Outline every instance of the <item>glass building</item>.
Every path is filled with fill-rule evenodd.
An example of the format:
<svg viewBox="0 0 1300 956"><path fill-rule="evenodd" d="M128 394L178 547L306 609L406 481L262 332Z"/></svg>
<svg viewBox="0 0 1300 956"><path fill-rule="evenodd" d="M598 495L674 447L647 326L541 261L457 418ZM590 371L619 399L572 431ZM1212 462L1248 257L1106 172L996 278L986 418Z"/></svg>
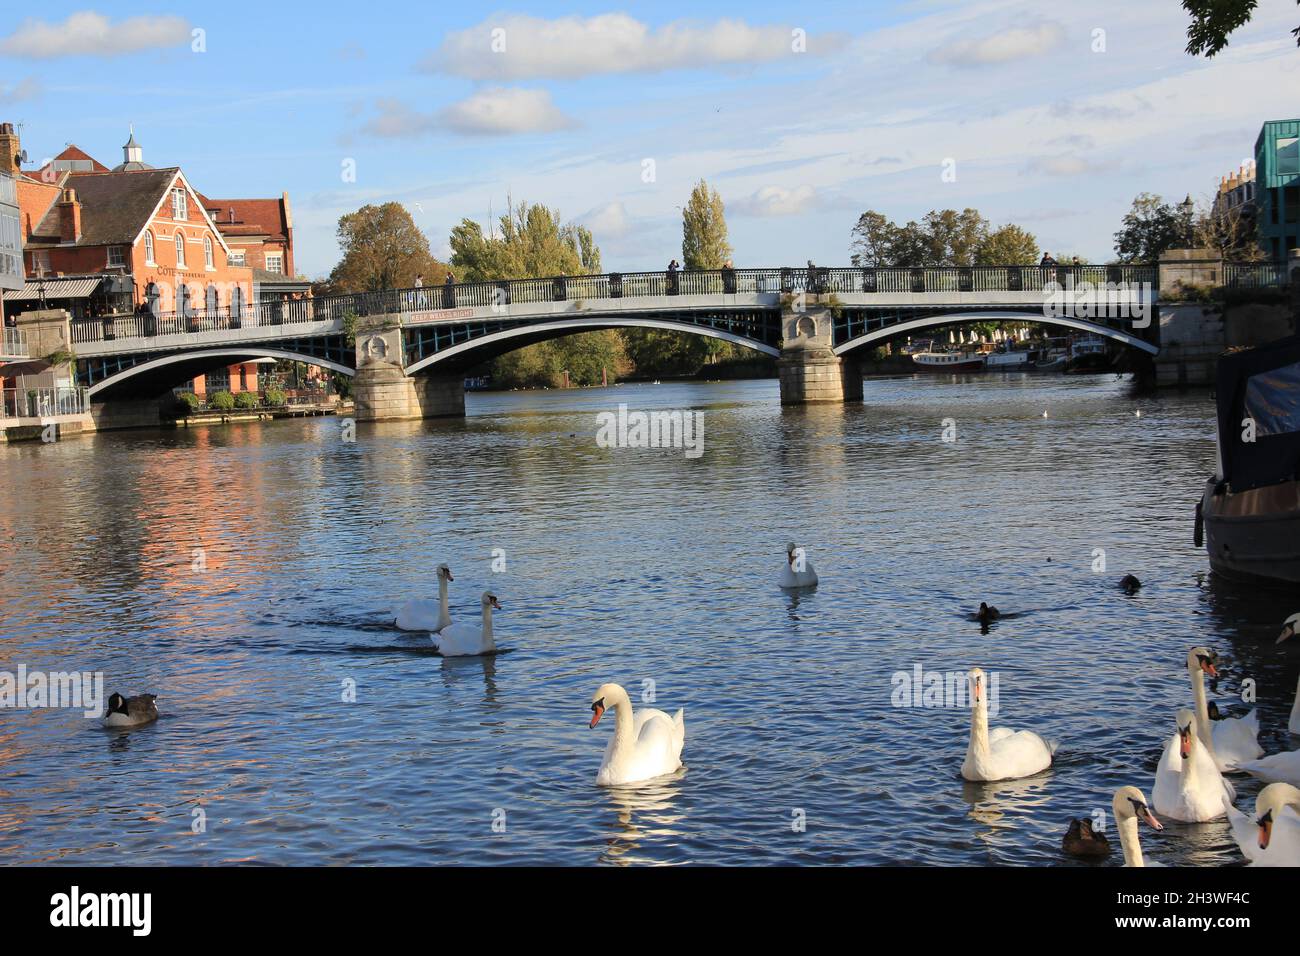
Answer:
<svg viewBox="0 0 1300 956"><path fill-rule="evenodd" d="M1300 233L1300 119L1266 121L1263 125L1255 144L1257 226L1260 242L1266 254L1274 260L1286 260L1290 250L1298 247L1297 237Z"/></svg>

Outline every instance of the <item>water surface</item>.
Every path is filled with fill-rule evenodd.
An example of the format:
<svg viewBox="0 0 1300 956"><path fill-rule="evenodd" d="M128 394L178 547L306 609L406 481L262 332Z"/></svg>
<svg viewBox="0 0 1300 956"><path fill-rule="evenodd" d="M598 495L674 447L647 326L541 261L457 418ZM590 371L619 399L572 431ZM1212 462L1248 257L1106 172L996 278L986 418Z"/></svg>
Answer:
<svg viewBox="0 0 1300 956"><path fill-rule="evenodd" d="M905 377L868 381L863 405L782 410L774 381L469 395L466 419L359 426L356 443L342 443L335 418L107 434L50 445L0 445L0 669L104 670L111 691L158 693L161 721L130 733L105 732L73 710L0 711L0 853L6 861L111 864L491 864L1057 864L1068 818L1108 808L1116 786L1149 787L1176 708L1190 702L1183 657L1195 642L1217 648L1229 672L1217 699L1227 702L1245 675L1257 680L1267 749L1295 746L1284 730L1300 664L1300 647L1271 643L1298 600L1219 582L1191 541L1193 505L1214 459L1213 406L1205 393L1135 398L1114 378L1013 376ZM918 665L941 672L980 666L999 675L999 724L1033 729L1062 744L1054 768L1032 779L980 786L959 779L970 718L964 709L891 707L892 675ZM622 682L637 699L651 680L659 708L686 711L685 771L644 788L608 791L592 784L611 727L588 730L590 693L604 681ZM423 639L388 626L399 599L437 593L432 569L443 560L454 569L453 618L475 620L484 588L499 595L497 658L442 660ZM619 404L704 411L706 453L596 447L597 414ZM1147 856L1169 864L1223 864L1239 858L1224 823L1142 831ZM775 587L785 544L805 543L822 579L816 592L794 596ZM983 599L1017 615L982 633L967 615ZM1114 586L1129 571L1146 584L1132 599ZM941 441L945 418L955 419L958 441ZM1244 808L1258 785L1242 783Z"/></svg>

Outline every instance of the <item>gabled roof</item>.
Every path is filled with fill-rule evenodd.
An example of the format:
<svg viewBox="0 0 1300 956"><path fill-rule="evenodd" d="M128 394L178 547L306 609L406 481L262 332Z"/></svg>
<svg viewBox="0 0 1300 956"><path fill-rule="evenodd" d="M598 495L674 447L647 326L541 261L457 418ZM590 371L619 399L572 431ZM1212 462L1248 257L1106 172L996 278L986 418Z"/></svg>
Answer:
<svg viewBox="0 0 1300 956"><path fill-rule="evenodd" d="M213 221L219 231L228 236L265 236L269 238L287 241L289 233L288 214L282 199L212 199L199 195L202 205L212 216Z"/></svg>
<svg viewBox="0 0 1300 956"><path fill-rule="evenodd" d="M71 177L67 185L75 190L82 207L81 219L82 233L77 245L131 245L153 216L180 170L174 167L167 169L127 172L86 173ZM59 242L58 203L55 203L35 229L32 238L38 241Z"/></svg>
<svg viewBox="0 0 1300 956"><path fill-rule="evenodd" d="M92 165L94 172L107 172L108 168L74 144L69 144L66 148L53 159L58 160L70 160L89 161Z"/></svg>

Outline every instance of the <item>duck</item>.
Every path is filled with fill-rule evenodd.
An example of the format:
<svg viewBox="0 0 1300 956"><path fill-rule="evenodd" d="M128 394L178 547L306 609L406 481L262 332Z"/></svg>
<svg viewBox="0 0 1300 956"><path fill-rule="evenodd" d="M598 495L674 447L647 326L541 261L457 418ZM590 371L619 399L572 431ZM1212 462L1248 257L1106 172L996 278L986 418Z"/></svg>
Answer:
<svg viewBox="0 0 1300 956"><path fill-rule="evenodd" d="M1280 644L1294 636L1300 629L1300 611L1287 618L1280 636L1276 639L1275 643Z"/></svg>
<svg viewBox="0 0 1300 956"><path fill-rule="evenodd" d="M159 715L155 702L157 698L152 694L143 694L127 698L116 692L108 698L107 709L101 724L107 728L129 727L140 726L155 721Z"/></svg>
<svg viewBox="0 0 1300 956"><path fill-rule="evenodd" d="M440 633L451 624L448 606L448 583L455 580L447 563L437 565L436 574L439 587L439 598L437 602L424 598L415 598L408 601L399 608L396 613L395 624L400 630Z"/></svg>
<svg viewBox="0 0 1300 956"><path fill-rule="evenodd" d="M1214 759L1220 771L1235 771L1238 763L1254 760L1262 756L1264 752L1258 742L1259 718L1257 711L1252 710L1243 717L1224 717L1216 721L1211 721L1206 696L1204 678L1206 674L1218 678L1217 655L1209 648L1198 646L1188 650L1186 665L1193 691L1198 737Z"/></svg>
<svg viewBox="0 0 1300 956"><path fill-rule="evenodd" d="M1182 708L1176 714L1177 732L1169 741L1158 764L1152 795L1154 807L1161 815L1185 822L1206 822L1225 815L1223 804L1224 795L1230 801L1235 800L1235 789L1221 774L1210 751L1201 743L1196 731L1196 716L1190 709Z"/></svg>
<svg viewBox="0 0 1300 956"><path fill-rule="evenodd" d="M1254 819L1235 809L1230 802L1225 805L1233 837L1251 866L1300 866L1300 790L1290 784L1278 782L1264 787L1256 798Z"/></svg>
<svg viewBox="0 0 1300 956"><path fill-rule="evenodd" d="M615 712L615 732L606 748L595 782L601 786L618 786L637 783L672 773L682 766L681 755L685 739L684 709L679 708L673 717L658 709L644 708L634 713L630 699L625 689L617 683L604 683L592 695L590 728L594 729L608 709L613 708Z"/></svg>
<svg viewBox="0 0 1300 956"><path fill-rule="evenodd" d="M1142 586L1141 581L1135 576L1131 574L1127 574L1119 581L1119 586L1126 594L1131 595L1135 594Z"/></svg>
<svg viewBox="0 0 1300 956"><path fill-rule="evenodd" d="M1157 863L1147 864L1143 857L1139 834L1138 820L1142 820L1157 831L1163 830L1163 826L1151 811L1145 796L1140 789L1134 786L1120 787L1115 793L1112 802L1112 811L1119 834L1124 860L1123 867L1132 867L1161 866Z"/></svg>
<svg viewBox="0 0 1300 956"><path fill-rule="evenodd" d="M807 559L804 549L792 542L787 544L787 560L780 573L779 586L783 588L793 588L812 587L818 585L818 577L811 561Z"/></svg>
<svg viewBox="0 0 1300 956"><path fill-rule="evenodd" d="M1001 615L999 610L995 607L991 606L982 601L975 618L982 624L987 624L993 621L1000 619Z"/></svg>
<svg viewBox="0 0 1300 956"><path fill-rule="evenodd" d="M1061 848L1066 854L1082 858L1093 859L1105 858L1111 851L1110 844L1104 833L1093 829L1092 822L1089 818L1077 818L1071 820Z"/></svg>
<svg viewBox="0 0 1300 956"><path fill-rule="evenodd" d="M984 671L977 667L968 672L971 701L971 729L967 752L961 768L961 776L968 781L991 781L1022 778L1041 772L1051 765L1057 745L1028 730L1017 731L1006 728L995 728L989 731Z"/></svg>
<svg viewBox="0 0 1300 956"><path fill-rule="evenodd" d="M484 591L481 597L482 617L482 627L462 622L450 624L439 633L432 635L432 641L437 652L444 657L482 655L495 653L497 649L493 638L492 619L492 609L500 610L502 606L497 597L490 591Z"/></svg>

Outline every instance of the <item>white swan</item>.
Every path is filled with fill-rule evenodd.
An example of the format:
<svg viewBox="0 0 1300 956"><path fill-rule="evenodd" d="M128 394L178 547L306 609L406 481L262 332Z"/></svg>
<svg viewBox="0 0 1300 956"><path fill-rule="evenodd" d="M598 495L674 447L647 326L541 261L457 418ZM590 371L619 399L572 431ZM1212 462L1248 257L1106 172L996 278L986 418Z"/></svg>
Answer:
<svg viewBox="0 0 1300 956"><path fill-rule="evenodd" d="M395 624L399 629L413 631L440 632L451 624L448 606L448 582L455 580L446 563L438 565L436 571L439 588L439 597L438 602L422 598L410 599L397 610Z"/></svg>
<svg viewBox="0 0 1300 956"><path fill-rule="evenodd" d="M1147 867L1143 857L1139 835L1138 820L1143 820L1154 829L1158 831L1164 828L1150 810L1145 797L1139 788L1126 785L1115 792L1112 803L1113 814L1119 834L1124 860L1124 867ZM1158 862L1151 866L1161 866Z"/></svg>
<svg viewBox="0 0 1300 956"><path fill-rule="evenodd" d="M1189 649L1186 664L1194 695L1197 732L1200 741L1211 753L1220 771L1236 770L1238 763L1253 760L1263 755L1264 751L1258 742L1259 718L1256 709L1241 718L1227 718L1212 722L1209 717L1204 678L1206 673L1213 677L1218 677L1216 665L1217 655L1210 649L1198 646Z"/></svg>
<svg viewBox="0 0 1300 956"><path fill-rule="evenodd" d="M495 595L489 591L485 591L481 597L482 615L482 627L462 622L448 625L443 631L431 637L436 650L444 657L459 656L469 656L495 653L496 647L493 637L492 622L492 608L501 609L501 604Z"/></svg>
<svg viewBox="0 0 1300 956"><path fill-rule="evenodd" d="M1284 623L1284 627L1280 635L1274 643L1280 644L1284 642L1295 635L1300 629L1300 612L1290 616Z"/></svg>
<svg viewBox="0 0 1300 956"><path fill-rule="evenodd" d="M783 588L796 588L817 586L818 578L812 562L808 560L804 549L792 542L787 545L787 561L780 573L779 586Z"/></svg>
<svg viewBox="0 0 1300 956"><path fill-rule="evenodd" d="M971 781L990 781L1021 778L1038 773L1051 765L1056 746L1031 731L1015 731L1005 728L989 730L984 671L975 667L969 674L972 714L971 729L967 752L961 768L961 777Z"/></svg>
<svg viewBox="0 0 1300 956"><path fill-rule="evenodd" d="M1300 679L1298 679L1294 702L1290 715L1288 726L1289 732L1294 735L1300 735Z"/></svg>
<svg viewBox="0 0 1300 956"><path fill-rule="evenodd" d="M631 702L624 688L616 683L607 683L598 688L591 700L592 717L588 727L595 728L604 712L611 707L615 709L615 733L606 748L596 779L597 785L614 786L635 783L674 772L680 767L685 733L683 708L672 717L657 709L645 708L634 713Z"/></svg>
<svg viewBox="0 0 1300 956"><path fill-rule="evenodd" d="M1245 761L1237 765L1239 769L1257 778L1270 783L1278 782L1300 786L1300 749L1273 754L1253 761Z"/></svg>
<svg viewBox="0 0 1300 956"><path fill-rule="evenodd" d="M1300 866L1300 789L1285 783L1274 783L1262 789L1256 799L1254 819L1236 809L1228 802L1225 806L1233 835L1243 853L1252 866Z"/></svg>
<svg viewBox="0 0 1300 956"><path fill-rule="evenodd" d="M1195 714L1184 707L1177 713L1177 732L1169 741L1159 762L1152 794L1154 807L1161 815L1186 822L1204 822L1224 816L1223 797L1235 800L1235 790L1219 771L1212 756L1199 739L1195 731Z"/></svg>

